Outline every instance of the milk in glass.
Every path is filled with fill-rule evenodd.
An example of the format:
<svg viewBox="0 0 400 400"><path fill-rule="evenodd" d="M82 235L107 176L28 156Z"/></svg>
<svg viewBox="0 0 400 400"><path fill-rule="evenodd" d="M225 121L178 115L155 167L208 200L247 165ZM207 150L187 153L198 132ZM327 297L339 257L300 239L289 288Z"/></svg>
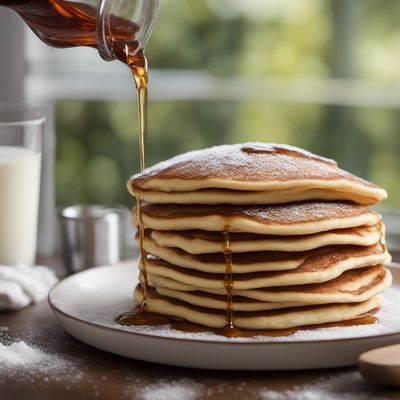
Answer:
<svg viewBox="0 0 400 400"><path fill-rule="evenodd" d="M0 264L13 265L21 263L22 264L33 265L35 261L36 249L37 228L41 155L32 151L21 147L5 146L0 146Z"/></svg>

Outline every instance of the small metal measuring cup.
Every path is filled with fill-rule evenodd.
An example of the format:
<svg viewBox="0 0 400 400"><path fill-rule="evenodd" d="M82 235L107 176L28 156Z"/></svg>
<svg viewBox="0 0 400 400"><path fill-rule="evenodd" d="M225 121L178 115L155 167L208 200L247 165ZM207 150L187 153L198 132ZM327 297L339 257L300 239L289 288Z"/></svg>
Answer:
<svg viewBox="0 0 400 400"><path fill-rule="evenodd" d="M66 267L71 274L94 266L115 264L121 260L123 256L129 211L126 207L111 205L107 206L99 205L82 205L78 204L65 207L60 209L58 213L61 227L61 237L64 262Z"/></svg>

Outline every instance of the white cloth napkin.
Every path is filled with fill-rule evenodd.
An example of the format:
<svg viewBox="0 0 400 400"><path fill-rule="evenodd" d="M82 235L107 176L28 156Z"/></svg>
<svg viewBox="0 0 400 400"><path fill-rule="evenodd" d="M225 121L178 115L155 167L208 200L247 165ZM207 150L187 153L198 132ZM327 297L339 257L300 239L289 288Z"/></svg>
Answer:
<svg viewBox="0 0 400 400"><path fill-rule="evenodd" d="M54 272L48 268L43 266L35 266L31 267L26 265L8 266L0 265L0 311L13 310L21 309L32 303L37 303L46 297L50 289L58 280Z"/></svg>

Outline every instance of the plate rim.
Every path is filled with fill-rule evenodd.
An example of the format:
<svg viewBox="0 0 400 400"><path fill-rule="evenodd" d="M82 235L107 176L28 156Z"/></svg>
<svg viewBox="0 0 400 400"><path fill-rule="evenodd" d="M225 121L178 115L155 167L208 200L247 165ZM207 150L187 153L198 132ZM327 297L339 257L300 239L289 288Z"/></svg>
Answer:
<svg viewBox="0 0 400 400"><path fill-rule="evenodd" d="M71 315L61 309L53 302L51 298L56 290L65 282L74 279L79 275L90 273L97 269L103 269L114 268L117 266L126 266L138 260L125 260L113 265L104 265L84 270L69 276L61 280L52 287L47 297L48 304L54 314L60 314L65 317L92 327L128 335L140 336L145 338L165 341L165 340L182 342L180 341L205 344L231 345L254 346L263 346L314 344L357 341L364 340L372 340L378 337L390 339L392 337L399 336L400 332L377 335L372 335L366 336L334 339L312 340L301 340L282 342L269 342L257 341L251 342L243 341L227 341L223 340L219 341L215 340L197 339L181 337L173 337L122 330L114 327L106 326ZM396 269L400 271L400 263L391 262L386 266L390 269Z"/></svg>

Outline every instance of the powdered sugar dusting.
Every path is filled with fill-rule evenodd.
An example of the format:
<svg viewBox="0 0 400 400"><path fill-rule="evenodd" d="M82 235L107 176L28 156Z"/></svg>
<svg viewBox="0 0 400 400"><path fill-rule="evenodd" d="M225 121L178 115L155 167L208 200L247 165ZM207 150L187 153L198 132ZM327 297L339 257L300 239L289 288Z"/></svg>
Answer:
<svg viewBox="0 0 400 400"><path fill-rule="evenodd" d="M217 146L202 150L198 150L179 155L155 165L145 170L144 174L138 174L132 177L133 184L138 187L153 177L167 179L176 178L186 180L194 179L200 181L209 178L225 179L235 181L291 181L309 179L320 179L325 180L342 179L368 186L377 187L372 184L338 168L334 161L318 156L296 147L279 144L270 144L255 142ZM257 150L251 153L242 149L253 148ZM262 147L264 151L258 151Z"/></svg>
<svg viewBox="0 0 400 400"><path fill-rule="evenodd" d="M138 400L176 400L180 399L191 400L197 400L204 390L204 386L192 380L188 379L183 379L179 380L170 382L162 381L156 384L147 386L141 390L138 396Z"/></svg>
<svg viewBox="0 0 400 400"><path fill-rule="evenodd" d="M318 380L314 383L295 387L289 390L281 391L277 391L269 389L261 390L259 394L262 400L319 400L323 399L338 400L361 400L384 399L381 392L375 387L365 382L357 371L336 374L332 377L324 378Z"/></svg>

